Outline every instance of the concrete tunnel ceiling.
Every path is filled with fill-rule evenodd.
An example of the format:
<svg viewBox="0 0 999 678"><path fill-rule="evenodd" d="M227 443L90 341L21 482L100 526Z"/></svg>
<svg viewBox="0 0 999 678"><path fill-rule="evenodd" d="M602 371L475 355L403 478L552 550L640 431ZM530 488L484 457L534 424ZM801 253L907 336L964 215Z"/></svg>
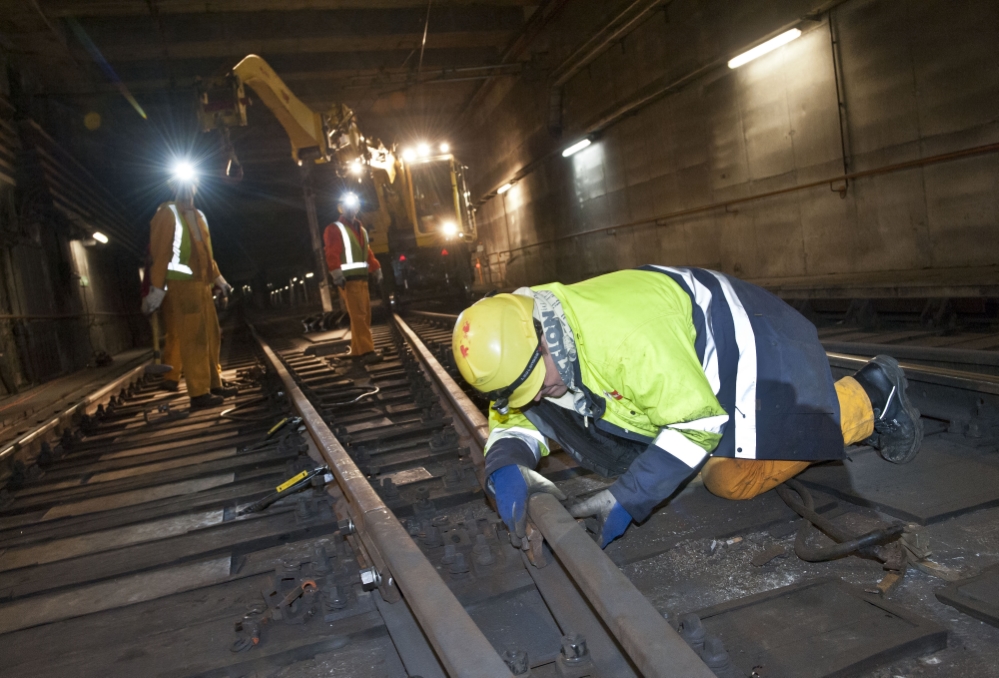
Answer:
<svg viewBox="0 0 999 678"><path fill-rule="evenodd" d="M159 202L168 198L163 171L169 154L188 151L203 155L215 152L217 139L198 133L194 102L194 78L223 74L248 53L263 55L297 96L316 111L340 101L356 110L364 134L398 142L426 138L451 141L455 122L484 80L482 67L501 63L505 52L523 33L539 4L532 0L490 0L429 2L425 0L223 0L213 1L42 0L11 4L0 23L0 30L31 70L47 104L69 117L85 143L99 150L90 157L103 158L107 165L95 168L134 213L143 242L148 219ZM307 266L310 256L299 171L290 158L287 137L271 113L257 100L249 111L250 126L233 131L233 140L245 169L245 180L236 186L209 179L203 187L200 205L210 218L220 262L234 280L289 273ZM87 113L100 114L100 127L92 131L84 123ZM320 221L332 213L319 195Z"/></svg>

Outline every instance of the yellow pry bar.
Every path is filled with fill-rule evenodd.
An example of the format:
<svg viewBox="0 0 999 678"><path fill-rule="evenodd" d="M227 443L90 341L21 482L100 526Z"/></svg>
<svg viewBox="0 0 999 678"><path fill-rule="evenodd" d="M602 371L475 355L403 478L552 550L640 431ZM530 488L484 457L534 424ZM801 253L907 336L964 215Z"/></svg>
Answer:
<svg viewBox="0 0 999 678"><path fill-rule="evenodd" d="M303 471L295 476L289 479L280 485L276 487L276 492L281 492L291 487L307 477L310 471Z"/></svg>

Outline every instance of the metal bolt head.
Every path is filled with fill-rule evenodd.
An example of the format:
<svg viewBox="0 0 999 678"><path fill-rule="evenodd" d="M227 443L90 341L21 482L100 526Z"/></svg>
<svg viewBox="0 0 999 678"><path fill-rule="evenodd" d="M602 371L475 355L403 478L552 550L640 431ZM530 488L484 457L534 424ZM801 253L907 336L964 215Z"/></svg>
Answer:
<svg viewBox="0 0 999 678"><path fill-rule="evenodd" d="M382 577L375 567L369 567L359 571L359 574L363 590L370 591L381 586Z"/></svg>
<svg viewBox="0 0 999 678"><path fill-rule="evenodd" d="M342 536L350 535L355 533L356 529L352 519L348 518L343 520L338 521L338 530Z"/></svg>
<svg viewBox="0 0 999 678"><path fill-rule="evenodd" d="M526 652L522 650L513 649L507 650L503 653L502 658L510 670L514 675L524 675L528 673L529 669L528 657Z"/></svg>
<svg viewBox="0 0 999 678"><path fill-rule="evenodd" d="M576 633L569 633L561 638L561 653L564 660L571 663L584 660L588 654L588 650L585 638L582 634Z"/></svg>

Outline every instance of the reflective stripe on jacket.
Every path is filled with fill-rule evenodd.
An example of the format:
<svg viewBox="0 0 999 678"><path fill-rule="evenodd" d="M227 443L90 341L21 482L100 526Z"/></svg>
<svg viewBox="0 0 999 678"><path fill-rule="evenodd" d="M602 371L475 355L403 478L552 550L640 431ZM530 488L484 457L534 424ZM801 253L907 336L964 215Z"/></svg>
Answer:
<svg viewBox="0 0 999 678"><path fill-rule="evenodd" d="M172 243L172 256L167 265L167 272L166 276L168 280L187 280L193 278L193 272L190 266L191 246L190 230L187 222L174 203L169 203L168 206L174 216L174 229Z"/></svg>
<svg viewBox="0 0 999 678"><path fill-rule="evenodd" d="M366 256L369 246L367 232L362 225L359 229L363 243L359 242L352 229L347 228L342 222L337 221L333 223L339 230L343 244L343 257L340 268L346 278L359 277L367 277L369 268Z"/></svg>

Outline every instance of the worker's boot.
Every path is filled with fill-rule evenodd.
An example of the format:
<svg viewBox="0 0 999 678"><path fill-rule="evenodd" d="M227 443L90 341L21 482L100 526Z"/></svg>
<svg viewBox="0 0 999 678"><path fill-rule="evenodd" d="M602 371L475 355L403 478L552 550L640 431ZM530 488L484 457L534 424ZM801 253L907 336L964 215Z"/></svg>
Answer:
<svg viewBox="0 0 999 678"><path fill-rule="evenodd" d="M874 415L874 433L864 442L878 450L883 458L894 463L906 463L914 459L920 447L923 436L923 429L919 411L912 404L907 395L907 381L896 359L886 355L878 355L852 376L861 384L870 399Z"/></svg>
<svg viewBox="0 0 999 678"><path fill-rule="evenodd" d="M210 393L215 396L226 398L233 397L238 395L238 389L231 386L227 386L224 382L221 387L215 387L210 389Z"/></svg>
<svg viewBox="0 0 999 678"><path fill-rule="evenodd" d="M165 379L161 382L160 387L162 389L171 392L175 392L179 390L179 382L172 380Z"/></svg>
<svg viewBox="0 0 999 678"><path fill-rule="evenodd" d="M222 397L209 393L190 398L190 409L194 410L210 408L220 406L224 403L224 399Z"/></svg>
<svg viewBox="0 0 999 678"><path fill-rule="evenodd" d="M360 362L364 365L368 365L380 363L384 358L376 351L371 351L359 357Z"/></svg>

